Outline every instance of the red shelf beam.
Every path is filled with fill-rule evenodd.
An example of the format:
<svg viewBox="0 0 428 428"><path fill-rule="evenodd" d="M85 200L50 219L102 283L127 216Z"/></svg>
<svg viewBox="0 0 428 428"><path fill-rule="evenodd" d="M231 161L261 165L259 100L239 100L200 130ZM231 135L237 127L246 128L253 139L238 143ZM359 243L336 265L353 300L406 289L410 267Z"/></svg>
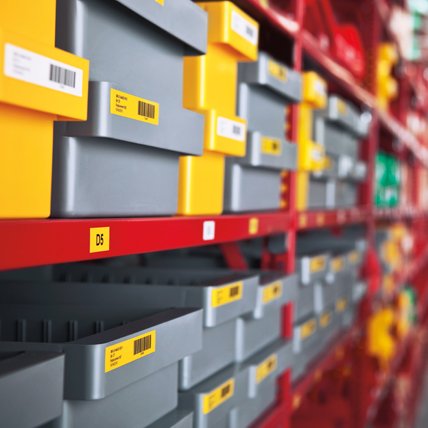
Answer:
<svg viewBox="0 0 428 428"><path fill-rule="evenodd" d="M306 230L316 228L330 227L339 226L347 224L360 223L367 221L369 217L369 210L364 208L353 208L349 209L326 211L319 211L301 212L297 214L297 230Z"/></svg>
<svg viewBox="0 0 428 428"><path fill-rule="evenodd" d="M289 214L279 211L272 213L254 213L246 215L231 215L208 217L175 217L153 218L117 219L53 220L8 220L0 222L0 270L85 260L167 250L235 241L284 232L290 229L292 223ZM109 251L91 252L91 228L109 228ZM94 241L92 245L96 248L96 230L92 231ZM106 249L105 244L98 247ZM106 233L105 229L101 232Z"/></svg>

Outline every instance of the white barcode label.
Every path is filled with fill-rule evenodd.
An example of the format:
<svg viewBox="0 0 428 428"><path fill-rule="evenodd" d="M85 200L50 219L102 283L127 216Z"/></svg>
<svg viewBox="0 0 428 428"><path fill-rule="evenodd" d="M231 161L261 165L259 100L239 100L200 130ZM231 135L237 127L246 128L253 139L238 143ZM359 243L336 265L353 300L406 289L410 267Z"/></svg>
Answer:
<svg viewBox="0 0 428 428"><path fill-rule="evenodd" d="M33 52L23 48L7 43L5 46L4 69L4 74L8 77L24 81L36 85L62 92L72 95L81 97L83 90L83 70L61 62Z"/></svg>
<svg viewBox="0 0 428 428"><path fill-rule="evenodd" d="M246 134L246 127L244 124L228 119L224 117L217 117L217 135L223 137L235 140L244 142Z"/></svg>
<svg viewBox="0 0 428 428"><path fill-rule="evenodd" d="M252 44L256 46L258 45L258 29L255 25L248 21L238 13L236 11L232 11L231 23L231 27L234 32L238 34Z"/></svg>
<svg viewBox="0 0 428 428"><path fill-rule="evenodd" d="M203 224L203 240L205 241L214 240L215 238L215 222L213 221L204 221Z"/></svg>

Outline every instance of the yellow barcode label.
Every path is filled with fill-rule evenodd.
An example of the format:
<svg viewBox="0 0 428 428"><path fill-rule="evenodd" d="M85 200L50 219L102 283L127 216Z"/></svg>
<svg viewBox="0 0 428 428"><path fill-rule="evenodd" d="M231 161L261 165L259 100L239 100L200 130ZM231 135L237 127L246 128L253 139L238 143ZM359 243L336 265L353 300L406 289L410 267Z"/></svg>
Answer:
<svg viewBox="0 0 428 428"><path fill-rule="evenodd" d="M331 262L331 267L333 271L334 272L336 273L342 271L344 268L344 259L341 257L335 257Z"/></svg>
<svg viewBox="0 0 428 428"><path fill-rule="evenodd" d="M348 303L346 299L338 299L336 302L336 311L339 312L343 312L346 308Z"/></svg>
<svg viewBox="0 0 428 428"><path fill-rule="evenodd" d="M261 363L257 366L256 371L256 383L258 384L260 383L265 379L273 372L277 369L278 363L278 359L276 354L273 354L267 358Z"/></svg>
<svg viewBox="0 0 428 428"><path fill-rule="evenodd" d="M359 252L355 250L348 255L348 259L351 263L355 264L359 262L360 258Z"/></svg>
<svg viewBox="0 0 428 428"><path fill-rule="evenodd" d="M311 319L301 326L300 331L300 333L301 339L305 339L313 335L315 332L317 328L317 324L316 319Z"/></svg>
<svg viewBox="0 0 428 428"><path fill-rule="evenodd" d="M347 106L345 102L341 100L338 100L338 109L339 113L344 114L348 113L347 112Z"/></svg>
<svg viewBox="0 0 428 428"><path fill-rule="evenodd" d="M243 293L243 284L241 281L225 286L216 288L212 290L211 305L213 307L217 307L225 305L242 299Z"/></svg>
<svg viewBox="0 0 428 428"><path fill-rule="evenodd" d="M281 281L276 281L271 284L267 285L263 288L262 299L263 304L267 304L271 302L272 301L279 299L282 295L283 289L283 285Z"/></svg>
<svg viewBox="0 0 428 428"><path fill-rule="evenodd" d="M259 230L259 219L254 217L255 218L250 218L249 223L249 234L252 235L257 234Z"/></svg>
<svg viewBox="0 0 428 428"><path fill-rule="evenodd" d="M156 331L154 330L149 332L112 345L105 348L105 371L106 373L121 367L153 353L156 351Z"/></svg>
<svg viewBox="0 0 428 428"><path fill-rule="evenodd" d="M308 218L306 214L303 214L299 215L299 227L302 228L306 227L308 224Z"/></svg>
<svg viewBox="0 0 428 428"><path fill-rule="evenodd" d="M155 0L155 2L163 6L164 4L164 0Z"/></svg>
<svg viewBox="0 0 428 428"><path fill-rule="evenodd" d="M319 272L325 269L326 267L326 257L324 256L317 256L319 257L314 257L310 262L310 271L313 273Z"/></svg>
<svg viewBox="0 0 428 428"><path fill-rule="evenodd" d="M272 60L268 60L268 71L271 76L277 79L282 81L286 81L287 79L287 70L285 66L281 65L276 62Z"/></svg>
<svg viewBox="0 0 428 428"><path fill-rule="evenodd" d="M321 315L320 320L320 324L322 328L325 328L330 325L330 324L332 320L332 314L330 311Z"/></svg>
<svg viewBox="0 0 428 428"><path fill-rule="evenodd" d="M90 228L90 253L104 252L109 251L110 247L110 227L98 227L96 228Z"/></svg>
<svg viewBox="0 0 428 428"><path fill-rule="evenodd" d="M282 140L278 139L267 137L262 137L261 142L261 153L269 155L280 156L282 152L282 148L281 141Z"/></svg>
<svg viewBox="0 0 428 428"><path fill-rule="evenodd" d="M141 98L119 91L115 89L111 89L110 98L110 113L119 116L134 120L140 121L154 125L159 125L159 104L156 102Z"/></svg>
<svg viewBox="0 0 428 428"><path fill-rule="evenodd" d="M226 401L231 398L234 394L235 383L234 379L230 379L224 383L214 390L209 393L204 395L203 400L203 414L207 414L209 413Z"/></svg>

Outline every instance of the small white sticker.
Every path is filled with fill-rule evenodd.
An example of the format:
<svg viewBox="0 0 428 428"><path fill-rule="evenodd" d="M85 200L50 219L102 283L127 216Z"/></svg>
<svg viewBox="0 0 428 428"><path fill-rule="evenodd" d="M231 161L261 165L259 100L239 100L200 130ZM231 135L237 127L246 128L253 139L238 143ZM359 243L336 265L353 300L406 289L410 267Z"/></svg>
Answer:
<svg viewBox="0 0 428 428"><path fill-rule="evenodd" d="M324 82L320 80L316 80L315 83L315 90L318 94L322 96L326 96L327 91L325 82Z"/></svg>
<svg viewBox="0 0 428 428"><path fill-rule="evenodd" d="M253 24L249 22L243 17L238 13L236 11L232 11L231 27L233 31L245 39L253 45L257 46L258 42L258 28Z"/></svg>
<svg viewBox="0 0 428 428"><path fill-rule="evenodd" d="M83 70L22 48L8 43L5 46L4 69L4 74L8 77L12 78L72 95L81 97L83 89Z"/></svg>
<svg viewBox="0 0 428 428"><path fill-rule="evenodd" d="M243 124L236 121L231 120L224 117L217 117L217 135L223 137L235 140L244 142L246 134L246 126Z"/></svg>
<svg viewBox="0 0 428 428"><path fill-rule="evenodd" d="M203 240L205 241L214 240L215 236L215 221L204 221L203 226Z"/></svg>

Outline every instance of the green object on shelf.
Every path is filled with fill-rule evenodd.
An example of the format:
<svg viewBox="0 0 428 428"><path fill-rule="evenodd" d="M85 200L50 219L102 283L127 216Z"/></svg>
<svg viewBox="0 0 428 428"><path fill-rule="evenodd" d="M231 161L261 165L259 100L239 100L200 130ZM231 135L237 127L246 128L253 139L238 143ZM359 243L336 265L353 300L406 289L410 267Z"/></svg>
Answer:
<svg viewBox="0 0 428 428"><path fill-rule="evenodd" d="M375 205L380 208L393 208L398 206L399 200L401 178L400 169L400 164L397 158L391 155L381 152L376 155L375 170Z"/></svg>
<svg viewBox="0 0 428 428"><path fill-rule="evenodd" d="M411 285L407 284L404 289L404 291L408 296L412 304L412 310L409 317L409 320L413 325L417 323L417 294L415 290Z"/></svg>

